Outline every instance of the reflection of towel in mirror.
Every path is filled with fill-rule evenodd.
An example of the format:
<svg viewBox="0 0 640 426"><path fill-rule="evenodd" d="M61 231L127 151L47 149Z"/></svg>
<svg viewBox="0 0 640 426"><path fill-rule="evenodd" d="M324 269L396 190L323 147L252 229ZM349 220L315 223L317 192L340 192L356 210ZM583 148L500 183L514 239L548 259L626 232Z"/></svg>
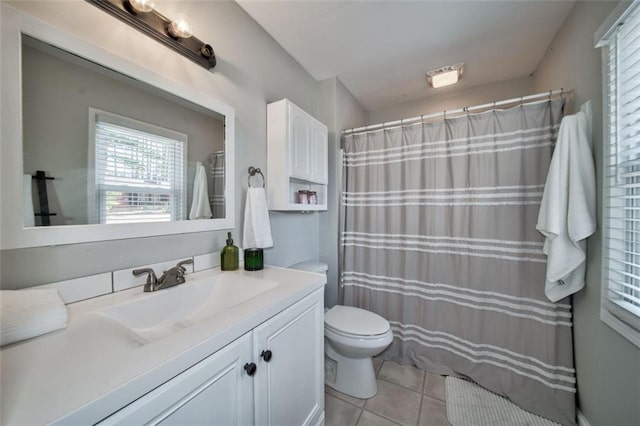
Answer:
<svg viewBox="0 0 640 426"><path fill-rule="evenodd" d="M193 220L198 219L210 219L212 215L208 194L207 178L205 169L201 162L196 162L196 171L194 181L192 203L189 215L189 219Z"/></svg>
<svg viewBox="0 0 640 426"><path fill-rule="evenodd" d="M35 226L35 220L33 204L32 189L32 176L29 174L24 174L23 179L23 206L24 226L27 227Z"/></svg>
<svg viewBox="0 0 640 426"><path fill-rule="evenodd" d="M0 346L20 341L65 328L67 324L68 318L66 307L56 289L27 289L23 290L0 290Z"/></svg>
<svg viewBox="0 0 640 426"><path fill-rule="evenodd" d="M586 238L593 234L596 228L596 193L594 164L591 149L591 105L588 101L578 113L566 117L562 120L543 195L536 228L546 237L543 250L547 257L547 266L545 292L550 301L555 302L576 292L584 287L586 264Z"/></svg>
<svg viewBox="0 0 640 426"><path fill-rule="evenodd" d="M273 242L267 206L266 195L264 188L254 187L250 187L247 191L244 220L243 248L267 248L273 246Z"/></svg>

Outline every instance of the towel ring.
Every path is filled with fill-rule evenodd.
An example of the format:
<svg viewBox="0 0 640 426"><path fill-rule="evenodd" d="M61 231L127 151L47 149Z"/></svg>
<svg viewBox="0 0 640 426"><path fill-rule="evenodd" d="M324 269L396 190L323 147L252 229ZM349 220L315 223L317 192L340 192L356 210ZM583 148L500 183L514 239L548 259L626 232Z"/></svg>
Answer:
<svg viewBox="0 0 640 426"><path fill-rule="evenodd" d="M248 177L248 187L251 187L251 177L253 177L257 174L259 174L262 178L262 186L264 189L265 185L265 179L263 174L260 169L253 166L250 166L248 169L249 176Z"/></svg>

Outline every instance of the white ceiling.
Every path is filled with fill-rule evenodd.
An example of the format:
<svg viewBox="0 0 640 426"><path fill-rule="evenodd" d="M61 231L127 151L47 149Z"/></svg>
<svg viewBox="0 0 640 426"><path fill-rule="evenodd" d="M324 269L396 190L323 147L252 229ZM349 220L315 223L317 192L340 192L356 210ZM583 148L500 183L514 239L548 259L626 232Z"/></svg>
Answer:
<svg viewBox="0 0 640 426"><path fill-rule="evenodd" d="M317 80L337 76L366 110L373 110L394 104L427 97L448 90L456 90L525 76L534 72L544 53L573 6L575 0L433 1L275 1L237 0L241 7L270 34ZM424 75L426 71L459 62L465 62L464 78L454 87L439 90L428 88Z"/></svg>

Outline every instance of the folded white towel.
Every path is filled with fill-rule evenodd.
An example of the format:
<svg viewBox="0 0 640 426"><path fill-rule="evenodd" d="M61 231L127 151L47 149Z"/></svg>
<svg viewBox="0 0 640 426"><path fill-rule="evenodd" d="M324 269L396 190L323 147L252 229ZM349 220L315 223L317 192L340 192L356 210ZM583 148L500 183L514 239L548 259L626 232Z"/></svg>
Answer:
<svg viewBox="0 0 640 426"><path fill-rule="evenodd" d="M31 227L35 226L35 219L33 203L32 190L32 176L29 174L24 174L23 179L23 205L24 227Z"/></svg>
<svg viewBox="0 0 640 426"><path fill-rule="evenodd" d="M0 290L0 346L20 341L65 328L68 321L67 309L59 294L57 289L26 289L22 290Z"/></svg>
<svg viewBox="0 0 640 426"><path fill-rule="evenodd" d="M273 243L266 199L266 194L264 188L256 187L250 187L247 191L244 220L243 248L265 248L272 247Z"/></svg>
<svg viewBox="0 0 640 426"><path fill-rule="evenodd" d="M543 249L548 258L546 276L545 292L550 301L555 302L576 292L584 287L586 252L586 238L594 233L596 228L596 198L595 171L591 149L591 105L588 101L578 113L564 118L561 123L556 147L552 159L544 191L536 228L546 237Z"/></svg>
<svg viewBox="0 0 640 426"><path fill-rule="evenodd" d="M200 219L210 219L212 216L211 207L209 202L207 180L206 172L204 167L201 162L196 162L196 171L194 179L192 203L189 215L189 219L193 220Z"/></svg>

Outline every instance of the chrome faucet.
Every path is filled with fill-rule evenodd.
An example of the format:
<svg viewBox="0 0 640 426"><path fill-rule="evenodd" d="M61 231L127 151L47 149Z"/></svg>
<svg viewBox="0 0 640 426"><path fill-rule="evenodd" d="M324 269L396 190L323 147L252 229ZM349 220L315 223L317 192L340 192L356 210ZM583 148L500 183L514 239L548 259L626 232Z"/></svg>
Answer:
<svg viewBox="0 0 640 426"><path fill-rule="evenodd" d="M157 278L152 268L146 268L134 270L132 272L135 277L143 274L148 274L146 283L144 287L144 292L151 292L175 286L185 282L185 278L186 268L182 265L194 263L192 259L188 259L179 262L177 265L164 272L160 278Z"/></svg>

